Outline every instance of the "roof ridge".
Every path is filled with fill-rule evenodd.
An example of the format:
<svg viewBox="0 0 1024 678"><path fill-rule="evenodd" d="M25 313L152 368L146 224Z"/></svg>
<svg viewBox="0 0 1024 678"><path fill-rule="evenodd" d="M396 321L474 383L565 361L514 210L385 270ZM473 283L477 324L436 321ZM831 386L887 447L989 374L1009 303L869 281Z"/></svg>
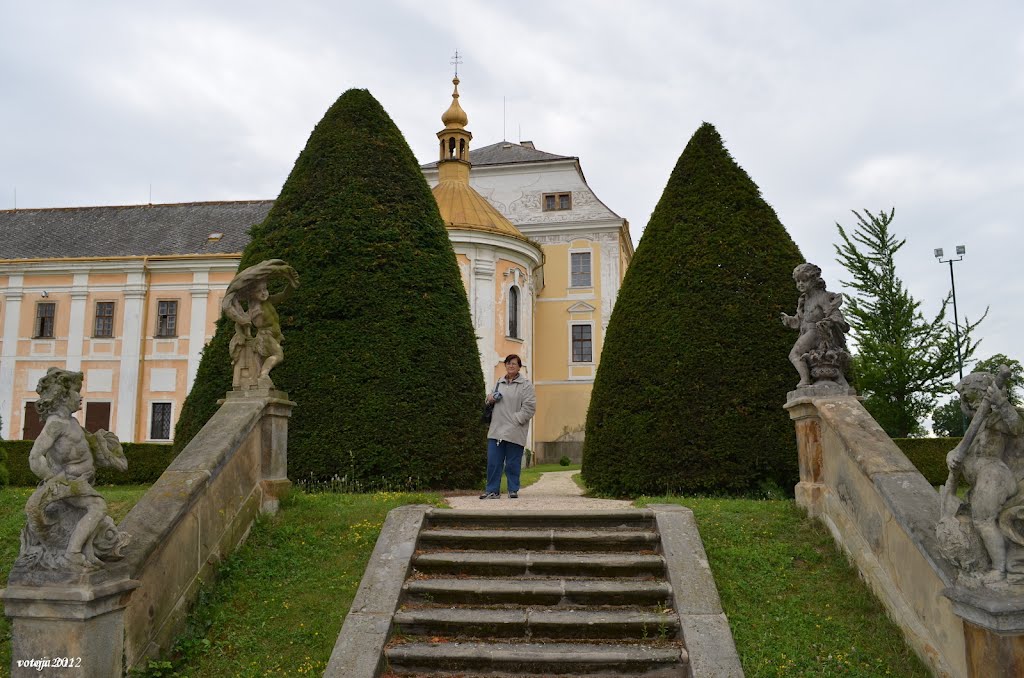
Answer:
<svg viewBox="0 0 1024 678"><path fill-rule="evenodd" d="M160 207L173 207L219 205L259 204L276 202L272 199L250 199L248 200L229 200L193 201L174 203L149 203L129 205L97 205L54 207L39 207L2 209L0 213L13 213L22 212L91 210L130 209Z"/></svg>

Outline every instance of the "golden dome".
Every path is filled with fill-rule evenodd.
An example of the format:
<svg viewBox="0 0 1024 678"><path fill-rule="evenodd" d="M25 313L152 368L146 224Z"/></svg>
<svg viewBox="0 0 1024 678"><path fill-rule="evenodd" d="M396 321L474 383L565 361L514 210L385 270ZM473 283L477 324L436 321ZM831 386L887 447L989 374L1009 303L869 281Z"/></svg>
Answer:
<svg viewBox="0 0 1024 678"><path fill-rule="evenodd" d="M468 123L468 116L461 107L458 100L460 96L457 89L460 82L457 76L452 81L454 85L453 100L448 109L442 114L441 119L446 129L453 129L464 128Z"/></svg>
<svg viewBox="0 0 1024 678"><path fill-rule="evenodd" d="M465 181L459 177L440 181L432 191L446 226L450 228L488 232L513 237L524 241L528 239L505 217Z"/></svg>

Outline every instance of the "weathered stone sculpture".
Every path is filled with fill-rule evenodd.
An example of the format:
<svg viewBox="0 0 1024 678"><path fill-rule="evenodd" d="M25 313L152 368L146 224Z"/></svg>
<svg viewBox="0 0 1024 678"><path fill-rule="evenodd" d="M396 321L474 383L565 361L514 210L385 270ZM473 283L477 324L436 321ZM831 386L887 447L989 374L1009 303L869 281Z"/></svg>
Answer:
<svg viewBox="0 0 1024 678"><path fill-rule="evenodd" d="M241 271L231 282L222 303L223 314L235 323L235 333L231 340L229 349L234 367L233 387L236 391L254 388L274 388L269 375L270 371L284 360L282 345L283 339L279 317L275 305L286 299L299 284L298 277L294 269L280 259L270 259ZM285 279L286 287L279 293L271 295L268 286L271 280L280 277Z"/></svg>
<svg viewBox="0 0 1024 678"><path fill-rule="evenodd" d="M969 374L956 387L965 414L973 418L962 440L946 457L950 473L947 482L940 492L941 515L937 531L940 547L946 557L960 568L959 583L969 586L1012 584L1024 584L1024 442L1024 413L1010 404L1003 389L1009 371L1004 365L997 375L981 372ZM970 487L965 502L956 497L957 479L961 474Z"/></svg>
<svg viewBox="0 0 1024 678"><path fill-rule="evenodd" d="M845 373L851 358L846 348L845 334L850 328L840 309L843 302L843 294L828 292L822 279L820 267L810 263L802 263L794 269L793 277L800 295L795 315L781 314L782 323L789 328L799 330L800 334L788 357L800 376L797 393L804 389L810 393L852 395L853 391L846 380Z"/></svg>
<svg viewBox="0 0 1024 678"><path fill-rule="evenodd" d="M97 465L127 470L127 462L117 436L101 429L94 434L86 432L71 414L81 408L82 373L50 368L36 386L39 397L35 405L45 423L29 454L30 469L43 480L26 503L26 524L22 532L20 554L14 566L15 571L55 570L77 572L99 569L105 562L119 559L130 536L119 531L113 521L106 513L106 503L92 486Z"/></svg>

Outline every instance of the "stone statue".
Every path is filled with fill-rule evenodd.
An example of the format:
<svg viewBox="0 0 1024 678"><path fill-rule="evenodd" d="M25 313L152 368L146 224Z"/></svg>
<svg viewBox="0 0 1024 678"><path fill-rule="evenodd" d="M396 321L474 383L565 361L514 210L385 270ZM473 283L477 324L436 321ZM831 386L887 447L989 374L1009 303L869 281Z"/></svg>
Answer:
<svg viewBox="0 0 1024 678"><path fill-rule="evenodd" d="M280 259L271 259L259 263L240 272L231 282L222 303L223 314L235 323L235 332L229 348L234 368L233 389L240 390L251 388L274 388L269 375L270 371L284 360L282 345L283 339L279 317L275 305L284 301L299 284L298 277L294 269ZM268 287L271 280L278 277L284 278L286 285L281 293L271 294Z"/></svg>
<svg viewBox="0 0 1024 678"><path fill-rule="evenodd" d="M980 372L969 374L956 386L964 413L972 420L962 440L947 456L949 478L940 492L941 517L937 528L938 541L945 556L961 569L960 583L970 586L1024 583L1024 444L1024 414L1007 400L1003 385L1011 372L1003 365L996 375ZM957 480L960 473L970 486L964 502L956 496Z"/></svg>
<svg viewBox="0 0 1024 678"><path fill-rule="evenodd" d="M51 367L39 381L36 390L40 396L35 405L44 425L29 454L30 469L43 480L26 503L26 524L22 532L20 554L14 566L16 570L49 570L82 571L98 569L106 562L119 559L123 547L129 542L129 535L119 532L112 519L106 514L107 504L92 486L97 465L126 471L128 465L117 436L101 429L94 434L86 432L72 414L80 408L83 374Z"/></svg>
<svg viewBox="0 0 1024 678"><path fill-rule="evenodd" d="M793 277L800 295L795 315L781 314L782 323L787 327L799 330L800 334L789 355L789 359L796 369L800 377L797 389L823 384L837 387L844 395L851 390L844 373L850 363L850 355L846 348L845 334L850 328L840 309L844 295L827 291L818 266L810 263L802 263L794 269Z"/></svg>

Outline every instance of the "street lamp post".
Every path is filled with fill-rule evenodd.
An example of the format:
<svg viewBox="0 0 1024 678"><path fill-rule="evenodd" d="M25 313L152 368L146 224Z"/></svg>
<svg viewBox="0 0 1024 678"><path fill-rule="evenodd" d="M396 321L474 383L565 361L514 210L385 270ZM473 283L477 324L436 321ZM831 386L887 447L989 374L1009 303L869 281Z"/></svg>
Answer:
<svg viewBox="0 0 1024 678"><path fill-rule="evenodd" d="M953 267L953 263L962 260L965 253L965 246L961 245L957 245L955 251L958 256L947 260L943 260L943 248L936 248L934 251L935 258L941 263L948 263L950 271L952 300L954 308L954 325L957 351L958 365L958 371L961 382L963 379L963 365L958 322L958 316L955 287L955 280ZM967 423L966 416L961 413L964 431L967 429Z"/></svg>

